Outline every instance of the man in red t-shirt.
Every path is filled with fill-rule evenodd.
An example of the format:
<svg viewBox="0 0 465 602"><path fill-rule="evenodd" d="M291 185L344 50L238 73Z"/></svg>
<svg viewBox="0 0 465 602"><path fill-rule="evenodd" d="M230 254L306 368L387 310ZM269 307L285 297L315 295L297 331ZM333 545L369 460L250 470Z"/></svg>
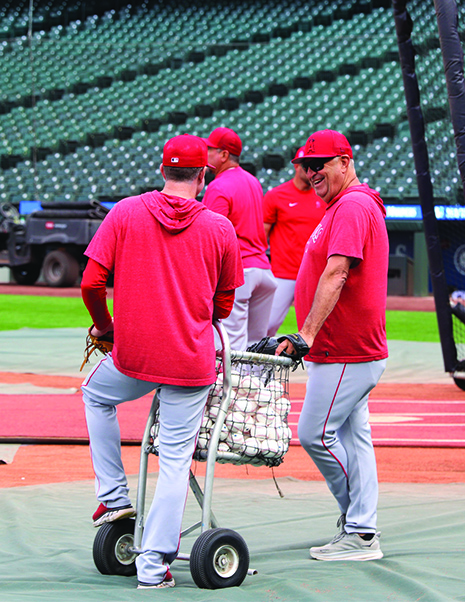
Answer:
<svg viewBox="0 0 465 602"><path fill-rule="evenodd" d="M108 213L86 250L89 259L81 284L83 300L94 322L92 333L98 336L114 330L114 348L87 377L82 386L99 507L93 516L95 526L134 515L121 457L120 438L116 409L117 404L139 398L157 388L160 405L159 454L159 475L154 499L146 519L142 542L142 552L136 559L139 588L159 588L175 586L168 565L176 558L192 458L209 390L215 379L215 355L213 319L227 317L231 311L235 289L244 283L239 248L233 227L227 219L210 211L195 199L203 187L208 159L207 146L201 138L185 134L171 139L164 145L161 171L166 181L162 193L155 191L121 200ZM114 274L114 321L109 313L106 302L106 282L110 273Z"/></svg>
<svg viewBox="0 0 465 602"><path fill-rule="evenodd" d="M315 193L301 165L296 162L294 178L267 192L264 197L264 222L265 232L269 239L271 262L271 267L277 286L275 293L268 326L268 336L274 336L285 318L294 300L295 283L300 266L306 242L324 214L325 206L323 202ZM301 147L296 153L295 158L303 156L305 147Z"/></svg>
<svg viewBox="0 0 465 602"><path fill-rule="evenodd" d="M307 391L298 427L300 441L323 475L340 508L339 533L329 544L310 548L311 557L320 560L375 560L383 557L376 528L378 493L377 472L369 422L368 396L384 371L388 354L385 327L385 316L389 246L385 222L385 209L378 193L359 181L355 172L352 150L346 138L332 129L314 132L307 140L304 156L293 160L302 164L316 193L326 204L325 216L309 238L296 282L295 301L299 332L311 349L306 357L308 374ZM276 352L295 352L290 341L283 341Z"/></svg>
<svg viewBox="0 0 465 602"><path fill-rule="evenodd" d="M228 218L234 226L239 243L244 270L244 285L237 289L233 309L230 315L223 323L229 336L231 348L237 350L243 350L266 335L274 293L276 286L266 252L268 246L263 224L263 192L259 180L239 166L239 159L242 149L242 143L237 133L228 128L220 127L214 130L207 139L209 164L216 177L208 186L203 201L208 208Z"/></svg>

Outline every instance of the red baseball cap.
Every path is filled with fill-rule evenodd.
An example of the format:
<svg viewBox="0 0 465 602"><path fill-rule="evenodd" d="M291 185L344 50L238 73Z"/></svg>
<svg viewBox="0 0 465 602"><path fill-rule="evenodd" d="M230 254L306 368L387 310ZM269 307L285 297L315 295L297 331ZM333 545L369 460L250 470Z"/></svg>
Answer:
<svg viewBox="0 0 465 602"><path fill-rule="evenodd" d="M203 138L196 136L187 134L183 134L172 138L165 143L163 150L163 166L174 167L202 167L209 166L208 161L208 148Z"/></svg>
<svg viewBox="0 0 465 602"><path fill-rule="evenodd" d="M219 127L212 131L209 137L204 139L208 147L215 148L228 151L232 154L238 156L242 153L242 143L240 138L236 132L229 128L223 127Z"/></svg>
<svg viewBox="0 0 465 602"><path fill-rule="evenodd" d="M337 131L327 129L313 133L308 139L304 148L304 155L294 158L291 163L302 163L305 159L331 157L346 155L353 159L353 154L352 149L346 137Z"/></svg>
<svg viewBox="0 0 465 602"><path fill-rule="evenodd" d="M295 163L293 162L299 163L299 161L294 161L297 159L303 158L305 154L305 146L302 146L297 150L293 161L291 162Z"/></svg>

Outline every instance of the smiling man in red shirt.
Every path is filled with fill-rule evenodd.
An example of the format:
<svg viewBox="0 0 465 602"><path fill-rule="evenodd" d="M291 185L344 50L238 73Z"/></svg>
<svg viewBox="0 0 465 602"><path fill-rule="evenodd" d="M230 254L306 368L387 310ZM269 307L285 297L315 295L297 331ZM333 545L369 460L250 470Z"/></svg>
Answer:
<svg viewBox="0 0 465 602"><path fill-rule="evenodd" d="M376 462L369 423L368 396L384 371L388 354L385 326L388 258L389 249L383 202L378 193L359 181L355 171L352 150L345 136L332 130L314 132L307 140L304 156L293 161L301 163L316 193L326 204L325 216L309 238L296 282L295 301L299 332L310 348L306 361L308 374L307 389L298 427L300 441L323 475L339 506L341 514L338 524L340 531L328 545L310 548L310 557L320 560L375 560L383 557L376 529L378 493ZM288 340L279 345L277 352L296 352Z"/></svg>

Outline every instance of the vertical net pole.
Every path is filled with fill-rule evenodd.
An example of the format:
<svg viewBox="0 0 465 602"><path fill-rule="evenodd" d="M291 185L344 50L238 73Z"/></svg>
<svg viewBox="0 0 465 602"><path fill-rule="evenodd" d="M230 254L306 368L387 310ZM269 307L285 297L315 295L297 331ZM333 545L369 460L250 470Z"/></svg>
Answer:
<svg viewBox="0 0 465 602"><path fill-rule="evenodd" d="M457 159L463 187L465 190L465 96L464 63L463 52L458 32L458 12L455 0L434 0L437 19L440 43L446 79L448 98L457 151Z"/></svg>
<svg viewBox="0 0 465 602"><path fill-rule="evenodd" d="M453 337L452 319L437 222L434 210L434 196L429 167L429 160L425 136L425 128L423 116L420 104L420 94L415 69L415 52L411 37L413 22L406 8L407 0L392 0L401 67L407 108L407 113L412 142L418 189L423 213L423 220L433 292L435 301L437 318L445 371L453 373L457 364L457 353Z"/></svg>

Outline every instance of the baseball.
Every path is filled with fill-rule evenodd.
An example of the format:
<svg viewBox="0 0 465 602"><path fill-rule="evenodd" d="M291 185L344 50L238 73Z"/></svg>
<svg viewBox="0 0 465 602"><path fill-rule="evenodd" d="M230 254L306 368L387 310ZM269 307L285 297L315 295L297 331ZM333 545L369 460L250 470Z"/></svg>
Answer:
<svg viewBox="0 0 465 602"><path fill-rule="evenodd" d="M266 439L267 437L267 432L268 430L266 426L262 425L255 425L251 428L250 432L251 436L256 439L261 440Z"/></svg>
<svg viewBox="0 0 465 602"><path fill-rule="evenodd" d="M260 444L260 450L262 454L266 457L272 457L278 454L279 450L278 442L274 440L263 440Z"/></svg>
<svg viewBox="0 0 465 602"><path fill-rule="evenodd" d="M255 399L259 405L263 406L264 405L269 404L272 399L272 395L271 391L265 388L263 388L258 391L256 397L255 395Z"/></svg>
<svg viewBox="0 0 465 602"><path fill-rule="evenodd" d="M248 399L245 397L240 397L236 399L231 410L241 412L245 414L249 414L254 413L258 406L257 402L253 399Z"/></svg>
<svg viewBox="0 0 465 602"><path fill-rule="evenodd" d="M230 448L226 442L220 442L217 449L219 453L220 452L229 452L231 451Z"/></svg>
<svg viewBox="0 0 465 602"><path fill-rule="evenodd" d="M238 396L243 397L254 398L261 388L261 384L259 379L255 377L251 376L245 376L241 381L238 390Z"/></svg>
<svg viewBox="0 0 465 602"><path fill-rule="evenodd" d="M200 435L198 438L197 443L197 447L202 450L208 449L207 448L209 439L205 436Z"/></svg>
<svg viewBox="0 0 465 602"><path fill-rule="evenodd" d="M280 382L275 380L271 380L266 387L266 389L270 391L274 399L278 399L282 396L284 392L284 388Z"/></svg>
<svg viewBox="0 0 465 602"><path fill-rule="evenodd" d="M245 440L243 434L239 432L234 432L236 433L230 433L226 441L231 448L235 451L242 451L245 443Z"/></svg>
<svg viewBox="0 0 465 602"><path fill-rule="evenodd" d="M258 424L263 424L267 426L272 424L274 420L276 415L274 409L270 405L266 406L262 406L258 408L255 415L255 419Z"/></svg>
<svg viewBox="0 0 465 602"><path fill-rule="evenodd" d="M246 415L241 412L230 412L226 417L225 422L228 426L231 431L236 432L242 432L246 423Z"/></svg>
<svg viewBox="0 0 465 602"><path fill-rule="evenodd" d="M248 456L256 456L260 450L260 444L258 440L252 437L245 439L244 453Z"/></svg>
<svg viewBox="0 0 465 602"><path fill-rule="evenodd" d="M219 406L221 403L221 396L217 395L214 395L209 399L208 404L210 406Z"/></svg>
<svg viewBox="0 0 465 602"><path fill-rule="evenodd" d="M220 432L219 440L222 441L226 441L230 432L229 429L226 424L223 424L222 428Z"/></svg>
<svg viewBox="0 0 465 602"><path fill-rule="evenodd" d="M230 383L231 381L231 386L236 389L240 387L241 381L241 379L240 374L236 373L232 373L231 376Z"/></svg>
<svg viewBox="0 0 465 602"><path fill-rule="evenodd" d="M209 416L205 414L203 417L202 421L202 425L201 428L205 430L209 430L212 428L214 423L213 422Z"/></svg>
<svg viewBox="0 0 465 602"><path fill-rule="evenodd" d="M285 418L288 414L291 408L291 404L289 400L284 397L280 397L282 398L277 399L275 404L276 412L277 414L283 418Z"/></svg>
<svg viewBox="0 0 465 602"><path fill-rule="evenodd" d="M219 411L220 407L215 405L213 406L209 406L207 409L209 419L210 417L213 421L217 418Z"/></svg>

